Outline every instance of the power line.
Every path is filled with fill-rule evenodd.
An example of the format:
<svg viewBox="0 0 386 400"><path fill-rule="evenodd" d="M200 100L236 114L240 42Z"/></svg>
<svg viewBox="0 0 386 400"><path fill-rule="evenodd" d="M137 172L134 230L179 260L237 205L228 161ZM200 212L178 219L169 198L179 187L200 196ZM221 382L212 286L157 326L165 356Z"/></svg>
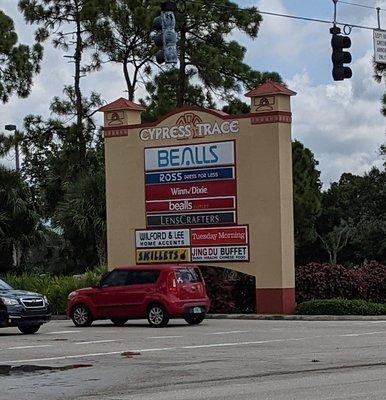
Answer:
<svg viewBox="0 0 386 400"><path fill-rule="evenodd" d="M267 15L292 19L298 20L302 20L312 22L316 22L328 24L334 24L334 21L319 19L287 14L264 11L257 9L257 13L264 15ZM219 11L235 9L236 8L224 5L219 5L209 4L202 1L196 0L185 0L188 2L195 4L200 4L206 6L210 5L219 10ZM340 26L370 30L373 30L378 28L342 22L337 21L335 24ZM236 9L243 11L247 11L249 9L241 8L237 6Z"/></svg>
<svg viewBox="0 0 386 400"><path fill-rule="evenodd" d="M384 9L380 7L369 6L367 5L356 3L343 0L338 0L338 3L341 3L347 5L359 7L367 9L375 10L386 11L386 9Z"/></svg>

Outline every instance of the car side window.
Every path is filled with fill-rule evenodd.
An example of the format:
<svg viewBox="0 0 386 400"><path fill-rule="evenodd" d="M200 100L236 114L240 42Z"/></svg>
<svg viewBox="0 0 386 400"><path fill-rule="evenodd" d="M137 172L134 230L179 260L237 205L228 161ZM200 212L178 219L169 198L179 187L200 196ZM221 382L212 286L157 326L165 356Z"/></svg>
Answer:
<svg viewBox="0 0 386 400"><path fill-rule="evenodd" d="M103 279L101 283L101 287L106 287L123 286L127 285L128 279L128 271L120 270L122 271L116 270L114 271L113 271L107 276Z"/></svg>
<svg viewBox="0 0 386 400"><path fill-rule="evenodd" d="M129 271L128 274L129 272L128 284L152 284L156 283L160 274L160 271L154 270L150 271Z"/></svg>

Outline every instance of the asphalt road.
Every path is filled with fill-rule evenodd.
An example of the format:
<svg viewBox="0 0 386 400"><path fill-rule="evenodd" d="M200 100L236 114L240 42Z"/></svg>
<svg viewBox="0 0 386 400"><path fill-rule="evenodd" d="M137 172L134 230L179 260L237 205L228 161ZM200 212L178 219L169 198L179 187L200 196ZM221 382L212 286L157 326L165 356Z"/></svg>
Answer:
<svg viewBox="0 0 386 400"><path fill-rule="evenodd" d="M0 400L49 400L57 399L98 400L144 400L203 399L314 400L351 399L386 400L386 321L284 321L206 320L202 325L194 327L187 326L184 321L171 321L169 328L150 329L145 321L130 322L120 329L105 322L96 323L90 328L83 329L75 328L70 321L55 321L44 326L38 334L31 336L20 335L16 329L0 329Z"/></svg>

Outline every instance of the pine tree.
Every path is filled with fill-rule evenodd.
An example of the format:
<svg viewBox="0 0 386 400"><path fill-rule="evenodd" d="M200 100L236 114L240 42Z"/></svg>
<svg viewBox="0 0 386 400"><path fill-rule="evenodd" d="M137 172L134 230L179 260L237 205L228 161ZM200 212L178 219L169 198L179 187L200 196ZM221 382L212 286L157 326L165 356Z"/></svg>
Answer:
<svg viewBox="0 0 386 400"><path fill-rule="evenodd" d="M31 47L25 45L17 44L18 38L12 19L5 14L0 9L0 99L4 104L8 101L10 96L15 93L20 97L27 97L30 93L32 85L32 79L35 74L39 73L40 69L40 63L43 53L43 47L37 42Z"/></svg>

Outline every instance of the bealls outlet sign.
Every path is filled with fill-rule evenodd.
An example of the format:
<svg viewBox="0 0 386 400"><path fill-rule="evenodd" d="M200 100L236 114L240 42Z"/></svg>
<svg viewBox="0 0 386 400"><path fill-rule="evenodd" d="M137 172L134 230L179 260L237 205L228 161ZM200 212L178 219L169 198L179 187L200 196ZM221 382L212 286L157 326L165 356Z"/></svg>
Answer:
<svg viewBox="0 0 386 400"><path fill-rule="evenodd" d="M177 125L160 127L148 128L142 129L139 134L141 140L145 141L158 140L183 139L196 138L201 138L214 135L231 134L239 133L239 121L237 120L225 121L221 123L216 122L212 124L202 122L198 117L191 122L185 123L181 118L177 121Z"/></svg>

